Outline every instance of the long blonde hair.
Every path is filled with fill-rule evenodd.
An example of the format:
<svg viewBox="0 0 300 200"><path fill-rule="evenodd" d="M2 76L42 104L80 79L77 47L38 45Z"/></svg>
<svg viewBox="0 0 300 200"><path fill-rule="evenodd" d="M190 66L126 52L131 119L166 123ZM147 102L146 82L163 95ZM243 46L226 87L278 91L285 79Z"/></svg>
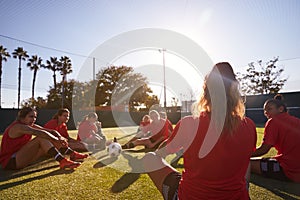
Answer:
<svg viewBox="0 0 300 200"><path fill-rule="evenodd" d="M216 90L221 88L225 90L225 92L227 103L224 103L226 107L225 120L223 130L226 130L230 132L234 131L238 126L244 117L245 113L245 107L239 89L239 83L236 78L232 68L230 64L226 62L222 62L216 64L211 71L205 78L203 86L203 92L200 99L195 107L197 113L205 112L210 113L212 112L212 109L214 109L214 112L218 113L218 108L212 108L212 100L209 89L212 90ZM221 77L222 82L218 81L218 77Z"/></svg>

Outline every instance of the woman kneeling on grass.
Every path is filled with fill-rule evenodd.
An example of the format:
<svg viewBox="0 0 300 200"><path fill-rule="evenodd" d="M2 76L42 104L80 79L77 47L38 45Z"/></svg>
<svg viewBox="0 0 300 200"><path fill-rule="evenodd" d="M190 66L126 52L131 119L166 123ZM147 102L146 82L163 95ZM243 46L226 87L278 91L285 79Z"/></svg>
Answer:
<svg viewBox="0 0 300 200"><path fill-rule="evenodd" d="M268 119L265 125L263 142L251 156L254 157L261 156L265 154L269 151L271 147L275 147L277 151L277 156L270 158L262 158L260 157L251 159L251 172L262 175L266 177L281 180L299 182L300 184L300 119L290 115L287 112L287 108L283 101L281 95L276 95L274 99L270 99L265 102L264 107L264 111L265 115Z"/></svg>
<svg viewBox="0 0 300 200"><path fill-rule="evenodd" d="M66 138L62 137L57 131L49 129L44 128L36 124L35 124L37 113L35 109L28 107L23 107L18 113L17 119L11 124L7 127L3 135L1 144L0 159L0 163L4 169L13 170L24 168L42 156L47 154L55 158L60 164L60 168L75 168L81 165L75 160L87 158L87 155L76 152L69 148L67 143ZM70 160L65 157L57 150L62 148L67 150L63 153L70 155ZM36 136L32 140L32 135Z"/></svg>
<svg viewBox="0 0 300 200"><path fill-rule="evenodd" d="M245 175L250 161L251 154L255 150L256 138L256 128L254 122L248 118L244 116L245 109L239 90L239 85L232 68L229 63L217 63L206 77L204 81L203 93L196 107L197 116L189 116L185 117L178 122L170 138L167 142L166 146L157 151L146 154L143 161L145 169L154 183L162 194L165 199L178 199L182 200L205 199L249 199ZM170 166L162 157L179 150L183 147L184 170L182 175L175 169Z"/></svg>

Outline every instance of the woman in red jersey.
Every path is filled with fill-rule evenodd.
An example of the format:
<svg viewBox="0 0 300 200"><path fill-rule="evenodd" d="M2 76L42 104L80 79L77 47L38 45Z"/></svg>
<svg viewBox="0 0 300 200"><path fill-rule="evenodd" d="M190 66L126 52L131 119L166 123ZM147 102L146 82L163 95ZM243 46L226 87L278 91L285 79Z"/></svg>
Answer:
<svg viewBox="0 0 300 200"><path fill-rule="evenodd" d="M203 88L203 92L195 110L194 115L185 117L178 122L166 146L156 152L151 152L145 155L144 160L144 166L152 180L165 199L178 199L182 200L205 199L249 199L245 175L250 161L251 154L255 150L256 138L256 128L254 122L248 118L244 116L245 112L244 105L239 92L239 85L230 63L224 62L215 65L212 70L205 78ZM172 167L162 158L171 153L176 153L179 149L183 149L184 169L182 174Z"/></svg>
<svg viewBox="0 0 300 200"><path fill-rule="evenodd" d="M146 129L151 122L151 120L150 116L146 114L146 115L143 116L138 129L137 131L137 135L134 137L137 139L145 137L150 136L150 132L147 132Z"/></svg>
<svg viewBox="0 0 300 200"><path fill-rule="evenodd" d="M265 102L264 107L264 111L265 115L268 119L265 125L263 142L251 156L254 157L261 156L265 154L269 151L271 147L275 147L277 151L277 155L273 157L269 158L262 158L260 157L251 159L251 170L253 173L260 174L266 177L282 180L287 180L296 182L300 182L300 119L290 115L287 112L287 108L282 99L282 95L276 95L274 99L270 99Z"/></svg>
<svg viewBox="0 0 300 200"><path fill-rule="evenodd" d="M127 142L125 143L127 144L122 145L122 148L125 149L129 148L129 144L137 140L142 138L146 138L151 136L151 132L148 129L149 126L151 122L151 120L150 116L146 114L146 115L143 116L139 126L137 130L136 135Z"/></svg>
<svg viewBox="0 0 300 200"><path fill-rule="evenodd" d="M68 131L67 123L69 120L70 115L70 111L66 108L60 108L50 121L47 122L44 126L44 127L49 129L53 129L59 132L62 136L66 138L70 147L71 148L77 151L86 151L86 148L83 142L76 140L69 136Z"/></svg>
<svg viewBox="0 0 300 200"><path fill-rule="evenodd" d="M98 115L94 112L90 113L84 117L83 121L79 124L77 140L81 141L87 144L87 149L92 151L97 150L102 150L106 148L106 138L103 134L101 128L101 122L98 121Z"/></svg>
<svg viewBox="0 0 300 200"><path fill-rule="evenodd" d="M35 161L42 156L47 154L55 158L60 164L60 168L74 168L78 167L81 163L74 162L78 157L79 153L72 151L70 148L69 152L71 160L65 158L58 150L63 147L68 148L68 144L65 138L60 135L57 131L44 128L36 124L35 124L37 113L35 109L28 107L23 107L18 113L17 119L11 124L7 127L5 131L1 142L0 161L2 168L10 170L20 169L25 167ZM35 137L31 138L33 134Z"/></svg>
<svg viewBox="0 0 300 200"><path fill-rule="evenodd" d="M145 146L146 149L150 151L155 150L156 150L161 143L168 138L173 129L171 125L172 130L169 129L170 126L168 122L164 119L160 118L160 117L159 113L155 110L150 110L149 114L151 121L148 125L143 127L143 132L147 133L151 136L139 138L134 138L134 140L131 140L122 146L123 149L134 148L132 147L139 146Z"/></svg>

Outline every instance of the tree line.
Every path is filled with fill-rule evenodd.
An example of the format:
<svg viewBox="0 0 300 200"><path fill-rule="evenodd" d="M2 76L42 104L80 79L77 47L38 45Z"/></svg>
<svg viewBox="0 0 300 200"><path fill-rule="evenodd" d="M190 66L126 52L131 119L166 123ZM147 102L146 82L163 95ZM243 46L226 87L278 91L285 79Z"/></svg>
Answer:
<svg viewBox="0 0 300 200"><path fill-rule="evenodd" d="M11 56L18 60L18 100L17 107L22 106L34 106L40 108L56 109L62 107L66 107L70 109L79 108L87 108L95 106L105 106L128 105L128 110L136 110L142 106L147 110L152 106L159 103L159 100L148 85L148 79L139 73L135 73L132 67L122 66L111 66L101 69L96 75L96 79L86 82L82 82L72 79L67 82L67 75L73 72L71 59L67 56L61 56L61 58L51 57L44 64L42 58L37 55L33 55L29 58L28 52L21 47L18 47L10 54L4 46L0 44L0 109L1 107L2 71L3 63L7 61ZM240 82L241 90L244 95L278 93L282 88L287 80L287 78L282 78L282 73L284 69L276 64L280 58L276 57L265 63L261 60L249 63L245 73L237 72L237 77ZM35 85L37 73L41 68L50 70L53 74L53 86L50 86L46 99L39 97L35 98ZM22 68L22 61L26 62L27 67L33 71L32 90L31 98L21 101L20 96ZM62 81L58 83L56 77L58 72L62 77Z"/></svg>
<svg viewBox="0 0 300 200"><path fill-rule="evenodd" d="M96 79L86 82L82 82L72 79L67 81L67 74L72 73L72 60L67 56L63 56L59 59L56 57L52 57L44 63L42 58L37 55L29 56L26 50L21 47L17 47L12 53L13 58L18 59L18 106L32 106L42 108L56 109L62 107L66 107L72 110L72 107L81 108L95 106L117 106L112 104L113 97L123 99L123 102L114 102L123 105L129 105L129 110L135 110L139 107L142 106L148 109L153 105L159 104L159 100L148 85L148 82L146 77L139 73L134 73L133 67L121 66L111 66L101 69L96 75ZM46 99L39 97L35 98L35 85L37 74L37 72L42 68L50 70L53 74L53 86L50 86ZM22 67L22 61L26 62L28 68L33 71L32 88L32 93L31 98L24 100L20 103L20 98ZM0 45L0 109L1 107L2 70L3 64L12 56L3 45ZM61 82L57 82L57 73L60 73L62 80ZM124 99L124 97L130 93L131 95L128 99Z"/></svg>

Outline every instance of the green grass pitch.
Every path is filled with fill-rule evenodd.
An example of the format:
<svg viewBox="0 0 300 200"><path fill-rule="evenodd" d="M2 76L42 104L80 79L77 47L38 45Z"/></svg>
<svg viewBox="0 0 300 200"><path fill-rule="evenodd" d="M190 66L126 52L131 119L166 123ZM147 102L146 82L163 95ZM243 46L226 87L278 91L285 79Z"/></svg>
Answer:
<svg viewBox="0 0 300 200"><path fill-rule="evenodd" d="M132 173L128 160L121 155L118 160L113 162L105 156L106 152L104 151L85 160L79 168L73 171L69 171L59 170L58 163L50 159L45 159L22 170L16 171L4 171L0 168L0 199L94 199L117 199L119 200L132 199L136 200L143 199L157 200L162 198L160 194L148 176L144 174ZM300 199L300 184L290 183L267 179L253 175L250 184L250 193L251 199ZM110 140L114 137L121 137L127 134L135 131L137 127L128 127L121 130L117 128L109 128L103 130L105 134ZM258 145L260 144L263 133L263 128L257 128L258 134ZM128 154L133 158L143 157L143 153ZM76 137L76 131L70 131L71 136ZM276 152L273 148L268 155L274 155ZM124 143L129 137L120 140L120 143ZM177 170L182 171L181 166ZM182 164L182 159L179 163Z"/></svg>

